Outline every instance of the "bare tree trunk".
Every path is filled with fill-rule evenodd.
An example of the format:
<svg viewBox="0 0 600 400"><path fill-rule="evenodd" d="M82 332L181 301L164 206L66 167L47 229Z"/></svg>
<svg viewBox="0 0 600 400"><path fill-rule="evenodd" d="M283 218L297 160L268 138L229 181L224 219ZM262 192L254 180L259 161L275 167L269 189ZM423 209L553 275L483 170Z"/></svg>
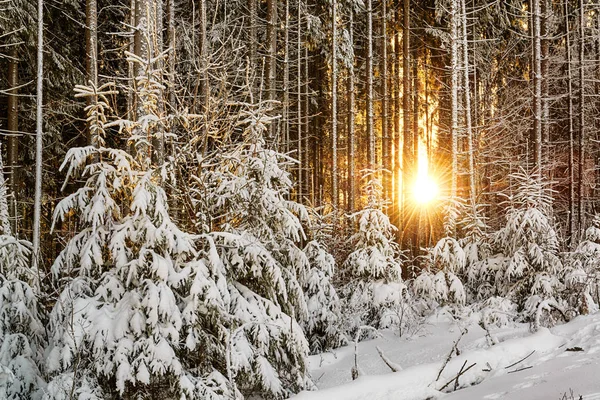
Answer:
<svg viewBox="0 0 600 400"><path fill-rule="evenodd" d="M354 64L354 59L352 59L349 66L347 84L347 95L348 99L347 103L348 109L348 122L347 120L348 139L348 211L352 213L355 209L356 184L355 171L355 107L355 90L354 81L355 77ZM353 17L354 11L350 9L348 28L350 45L354 48L354 32L353 27L354 21Z"/></svg>
<svg viewBox="0 0 600 400"><path fill-rule="evenodd" d="M368 151L368 157L369 169L374 169L376 164L374 125L373 102L373 23L373 15L372 0L367 0L367 66L366 70L367 88L367 97L366 101L367 105L367 129Z"/></svg>
<svg viewBox="0 0 600 400"><path fill-rule="evenodd" d="M86 40L86 73L88 82L91 82L94 87L98 87L98 68L97 45L97 4L96 0L86 0L86 28L85 32ZM86 138L87 144L93 144L90 122L87 127ZM90 105L98 100L88 96L86 104Z"/></svg>
<svg viewBox="0 0 600 400"><path fill-rule="evenodd" d="M465 112L465 122L467 131L468 149L469 180L470 188L470 204L474 212L476 201L476 185L474 165L474 157L473 134L471 114L471 100L470 93L469 70L470 69L468 51L467 20L466 7L465 0L461 0L462 15L463 57L464 68L463 69L464 88Z"/></svg>
<svg viewBox="0 0 600 400"><path fill-rule="evenodd" d="M580 13L579 30L579 86L579 145L578 192L578 231L580 235L583 230L584 209L583 207L584 185L585 153L585 94L585 76L584 72L585 50L585 15L584 0L579 0Z"/></svg>
<svg viewBox="0 0 600 400"><path fill-rule="evenodd" d="M332 201L334 209L337 211L338 207L338 201L339 197L338 192L337 143L338 138L337 129L337 77L338 73L337 68L337 5L336 0L332 0L332 5Z"/></svg>
<svg viewBox="0 0 600 400"><path fill-rule="evenodd" d="M407 214L406 208L408 187L410 180L410 164L413 160L411 156L413 152L413 148L411 126L410 122L411 106L410 102L411 90L410 84L411 80L410 73L410 0L404 0L403 9L403 64L402 68L403 78L403 105L402 109L403 113L403 136L402 159L402 202L404 206L402 210L403 214ZM403 215L402 219L404 227L405 232L407 228L408 215Z"/></svg>
<svg viewBox="0 0 600 400"><path fill-rule="evenodd" d="M289 93L289 88L290 82L289 75L290 71L289 64L290 57L289 56L290 49L289 42L289 26L290 22L289 7L290 0L285 0L284 35L284 65L283 88L283 111L282 115L283 119L284 127L283 137L284 141L284 149L287 154L290 150L290 125L289 106L290 102Z"/></svg>
<svg viewBox="0 0 600 400"><path fill-rule="evenodd" d="M10 190L13 196L13 201L10 201L9 211L13 219L13 232L17 234L18 210L16 206L20 183L19 152L19 122L18 99L18 69L19 63L17 47L15 45L11 51L11 55L8 62L8 83L9 87L8 94L8 104L7 127L10 134L8 138L8 149L7 153L8 157L9 176Z"/></svg>
<svg viewBox="0 0 600 400"><path fill-rule="evenodd" d="M267 98L270 102L276 100L276 58L277 30L276 26L277 22L277 0L267 0L267 37L266 39L268 48L268 52L265 69L266 82ZM271 124L271 139L275 138L276 130L276 124Z"/></svg>
<svg viewBox="0 0 600 400"><path fill-rule="evenodd" d="M395 151L394 160L394 181L395 185L394 189L395 203L395 207L392 216L398 229L397 234L397 240L401 241L402 231L401 226L402 220L403 200L404 202L403 193L404 180L402 167L403 157L400 127L401 110L400 69L400 52L400 43L399 32L395 30L394 37L394 129L394 147ZM395 9L395 18L396 26L400 25L400 0L396 0Z"/></svg>
<svg viewBox="0 0 600 400"><path fill-rule="evenodd" d="M573 104L572 75L571 62L572 58L571 53L570 31L569 27L568 10L568 0L564 0L564 11L566 39L565 43L567 70L568 100L568 118L569 140L569 157L568 161L569 179L569 204L568 227L569 246L572 250L574 243L574 234L575 208L575 189L574 158L574 137Z"/></svg>
<svg viewBox="0 0 600 400"><path fill-rule="evenodd" d="M301 3L302 2L298 1L297 16L297 58L296 62L297 72L297 134L298 161L299 159L298 168L298 201L303 202L304 188L305 183L303 173L304 160L303 153L303 133L302 120L303 116L302 109L302 42L302 26Z"/></svg>
<svg viewBox="0 0 600 400"><path fill-rule="evenodd" d="M548 169L549 165L550 139L549 106L548 94L549 86L548 78L549 68L549 41L548 37L549 33L549 14L551 10L551 5L549 4L549 0L542 0L541 9L541 67L541 124L543 145L542 146L542 155L544 158L543 162Z"/></svg>
<svg viewBox="0 0 600 400"><path fill-rule="evenodd" d="M454 202L457 198L458 180L458 138L459 134L458 129L458 94L459 72L458 60L459 56L458 49L458 0L452 0L451 5L451 88L451 137L452 145L451 149L452 155L452 163L450 200ZM448 230L447 234L453 235L455 233L456 223L453 212L451 212L448 218Z"/></svg>
<svg viewBox="0 0 600 400"><path fill-rule="evenodd" d="M208 72L209 64L208 59L207 36L207 15L206 0L200 0L200 44L199 42L200 50L200 68L202 76L201 83L201 87L203 106L204 113L208 113L210 106L210 85Z"/></svg>
<svg viewBox="0 0 600 400"><path fill-rule="evenodd" d="M174 0L168 0L168 6L167 39L170 50L168 61L168 70L169 92L169 101L172 107L176 106L175 105L175 87L176 59L176 47L175 24L175 9Z"/></svg>
<svg viewBox="0 0 600 400"><path fill-rule="evenodd" d="M256 66L255 64L256 60L257 44L257 33L256 14L257 16L256 1L258 0L248 0L249 24L249 60L252 72L254 72Z"/></svg>
<svg viewBox="0 0 600 400"><path fill-rule="evenodd" d="M310 136L311 128L309 124L310 102L310 95L309 78L310 74L309 65L309 56L308 49L305 45L304 50L305 85L304 91L305 91L304 105L305 109L304 116L304 147L306 156L304 158L306 161L303 167L303 173L305 177L305 181L308 180L308 176L310 176L310 198L311 204L315 204L316 183L314 180L314 174L309 174L310 171L305 170L309 166L308 149L308 145Z"/></svg>
<svg viewBox="0 0 600 400"><path fill-rule="evenodd" d="M128 62L128 74L129 86L127 94L127 119L134 121L137 107L133 88L135 88L135 77L136 73L134 65L132 62ZM136 51L139 47L139 32L134 28L137 24L137 15L138 11L137 9L138 5L136 0L130 0L130 14L129 23L132 28L131 35L129 39L129 52L133 54L137 54Z"/></svg>
<svg viewBox="0 0 600 400"><path fill-rule="evenodd" d="M382 0L382 21L381 25L382 31L382 48L381 65L382 93L381 112L382 148L382 164L386 171L383 176L384 197L389 200L392 193L392 165L390 156L392 151L391 147L390 132L388 124L388 47L387 24L387 0Z"/></svg>
<svg viewBox="0 0 600 400"><path fill-rule="evenodd" d="M37 5L37 20L38 24L37 39L37 74L36 97L36 151L35 174L34 208L33 227L32 254L32 265L34 269L40 269L41 260L40 247L41 215L42 189L42 156L43 144L42 140L43 130L43 42L43 0L38 0Z"/></svg>
<svg viewBox="0 0 600 400"><path fill-rule="evenodd" d="M533 73L534 83L533 125L533 134L532 141L534 144L534 163L535 169L539 174L541 180L542 173L542 120L541 116L542 112L542 103L541 82L542 78L541 67L541 41L540 0L533 0L533 37L534 69Z"/></svg>

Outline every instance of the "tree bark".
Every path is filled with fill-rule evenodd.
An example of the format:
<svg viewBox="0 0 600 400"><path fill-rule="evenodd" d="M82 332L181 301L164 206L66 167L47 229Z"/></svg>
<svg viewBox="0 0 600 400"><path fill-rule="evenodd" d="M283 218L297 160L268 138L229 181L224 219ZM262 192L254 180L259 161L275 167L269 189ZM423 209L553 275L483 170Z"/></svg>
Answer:
<svg viewBox="0 0 600 400"><path fill-rule="evenodd" d="M541 17L540 0L533 0L533 37L534 69L533 73L534 85L533 124L533 134L532 141L534 144L534 167L541 180L542 170L542 101L541 82L542 78L541 67Z"/></svg>
<svg viewBox="0 0 600 400"><path fill-rule="evenodd" d="M347 122L348 138L348 211L352 213L355 209L356 184L355 171L355 101L355 89L354 82L355 78L354 63L354 59L352 59L349 66L347 84L347 96L348 118ZM349 15L349 21L348 25L350 46L354 47L354 31L353 27L354 23L354 11L350 8Z"/></svg>
<svg viewBox="0 0 600 400"><path fill-rule="evenodd" d="M586 135L585 126L585 75L584 71L585 53L585 15L584 0L580 0L579 3L580 12L579 31L579 114L579 143L578 194L578 229L579 233L583 232L584 216L583 198L584 194L585 146Z"/></svg>
<svg viewBox="0 0 600 400"><path fill-rule="evenodd" d="M571 47L568 11L568 0L564 0L565 36L566 37L565 44L567 72L568 98L568 119L569 141L569 155L568 160L569 182L569 201L568 224L567 230L568 234L570 248L572 249L574 245L574 234L575 208L575 184L574 161L574 125L573 114L574 108L573 104L572 73L571 62L572 58L571 53Z"/></svg>
<svg viewBox="0 0 600 400"><path fill-rule="evenodd" d="M32 254L32 264L33 268L39 270L41 266L40 242L41 222L42 183L42 157L43 143L42 141L43 131L43 42L44 38L43 33L43 8L44 4L43 0L38 0L37 5L37 72L36 95L36 141L35 174L34 208L33 225Z"/></svg>
<svg viewBox="0 0 600 400"><path fill-rule="evenodd" d="M381 36L382 40L381 67L382 94L381 107L382 152L382 164L385 170L383 178L384 197L389 200L391 198L392 186L392 165L390 156L392 152L391 146L390 133L388 122L388 47L387 24L387 0L382 0L382 20L381 24L382 32Z"/></svg>
<svg viewBox="0 0 600 400"><path fill-rule="evenodd" d="M8 95L8 104L7 127L9 132L7 153L9 173L10 190L13 194L13 198L9 205L9 210L10 214L13 219L13 232L17 233L18 210L16 206L20 190L19 157L19 139L20 135L19 130L18 91L19 80L18 79L18 71L19 63L17 47L15 45L11 51L11 55L8 62L8 82L9 86Z"/></svg>
<svg viewBox="0 0 600 400"><path fill-rule="evenodd" d="M368 156L369 169L374 169L376 165L376 154L374 128L373 99L373 16L372 0L367 0L367 66L366 70L367 92L366 104L367 108L367 124Z"/></svg>
<svg viewBox="0 0 600 400"><path fill-rule="evenodd" d="M471 114L471 100L469 71L470 65L469 65L467 25L466 2L465 0L461 0L462 16L463 58L463 72L465 111L465 124L467 133L469 176L470 194L469 198L472 211L475 212L476 196L476 183L474 165L474 155L473 134Z"/></svg>
<svg viewBox="0 0 600 400"><path fill-rule="evenodd" d="M86 71L87 79L94 87L98 87L98 68L97 45L97 4L96 0L86 0L86 28L85 32L86 40ZM86 134L86 141L88 145L93 144L94 138L92 137L92 133L90 123L88 123ZM90 105L98 100L88 96L86 104Z"/></svg>
<svg viewBox="0 0 600 400"><path fill-rule="evenodd" d="M339 197L338 192L338 173L337 162L338 164L337 143L338 138L337 129L337 77L338 73L337 68L337 4L336 0L332 0L332 5L332 205L337 212L338 206L338 201Z"/></svg>

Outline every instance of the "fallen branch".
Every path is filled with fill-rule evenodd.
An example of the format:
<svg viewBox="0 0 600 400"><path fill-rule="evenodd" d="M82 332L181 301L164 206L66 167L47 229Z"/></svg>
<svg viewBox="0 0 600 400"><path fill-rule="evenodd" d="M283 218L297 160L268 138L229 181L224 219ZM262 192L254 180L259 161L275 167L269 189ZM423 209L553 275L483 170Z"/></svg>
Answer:
<svg viewBox="0 0 600 400"><path fill-rule="evenodd" d="M507 373L514 373L529 369L533 368L533 366L526 366L528 367L524 367L516 370L510 371Z"/></svg>
<svg viewBox="0 0 600 400"><path fill-rule="evenodd" d="M535 350L533 350L533 351L523 358L517 361L512 364L511 364L504 368L506 369L510 368L518 364L528 358L533 354L535 353Z"/></svg>
<svg viewBox="0 0 600 400"><path fill-rule="evenodd" d="M458 356L459 352L457 346L461 339L468 331L466 329L461 332L461 334L454 344L442 366L442 367L438 373L436 380L434 382L438 381L443 371L452 357L452 353L456 352Z"/></svg>
<svg viewBox="0 0 600 400"><path fill-rule="evenodd" d="M401 366L391 361L383 352L379 346L376 347L376 348L380 357L387 366L394 372L398 372L402 370Z"/></svg>
<svg viewBox="0 0 600 400"><path fill-rule="evenodd" d="M467 362L467 360L466 359L458 374L444 385L443 387L438 390L442 391L454 381L456 381L455 387L455 391L458 386L458 381L459 377L466 373L467 371L476 365L476 363L471 364L470 366L465 369L463 369Z"/></svg>

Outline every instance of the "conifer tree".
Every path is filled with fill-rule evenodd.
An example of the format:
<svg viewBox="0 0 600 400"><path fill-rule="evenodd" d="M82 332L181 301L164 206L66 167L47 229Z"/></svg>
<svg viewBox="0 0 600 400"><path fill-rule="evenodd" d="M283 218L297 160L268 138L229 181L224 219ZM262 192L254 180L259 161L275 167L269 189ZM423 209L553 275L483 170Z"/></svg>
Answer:
<svg viewBox="0 0 600 400"><path fill-rule="evenodd" d="M382 198L382 186L376 171L367 171L363 177L365 182L363 189L366 199L366 207L350 216L357 221L358 231L349 239L355 249L346 259L343 266L343 276L349 281L342 290L345 306L344 314L352 318L351 329L365 325L369 325L376 328L386 328L398 324L397 311L408 299L408 293L407 288L402 279L402 254L398 245L394 239L395 228L383 210L385 202Z"/></svg>
<svg viewBox="0 0 600 400"><path fill-rule="evenodd" d="M50 317L50 345L48 350L47 367L53 378L49 385L48 399L70 398L73 394L91 392L90 398L109 398L134 395L141 398L172 397L187 399L215 399L231 396L234 391L223 374L213 366L211 355L225 350L220 341L226 334L228 296L222 263L196 245L197 238L180 230L169 215L165 192L161 185L166 175L164 166L157 169L151 163L152 137L165 135L164 125L156 112L160 70L156 68L157 59L131 58L141 64L137 90L141 103L136 121L118 121L122 133L127 133L137 153L135 157L122 150L105 147L104 132L116 123L106 123L109 109L107 96L115 92L108 84L99 88L79 86L78 91L83 97L92 97L92 103L86 108L95 138L91 146L70 149L61 167L67 169L67 181L80 175L86 179L84 185L57 205L54 215L54 224L73 214L78 216L81 228L67 244L51 268L62 290Z"/></svg>
<svg viewBox="0 0 600 400"><path fill-rule="evenodd" d="M12 235L8 212L6 183L3 172L3 163L0 155L0 317L0 398L10 400L32 400L41 398L45 386L39 366L41 364L44 347L44 330L40 316L36 291L39 286L38 276L31 266L31 243L16 238Z"/></svg>

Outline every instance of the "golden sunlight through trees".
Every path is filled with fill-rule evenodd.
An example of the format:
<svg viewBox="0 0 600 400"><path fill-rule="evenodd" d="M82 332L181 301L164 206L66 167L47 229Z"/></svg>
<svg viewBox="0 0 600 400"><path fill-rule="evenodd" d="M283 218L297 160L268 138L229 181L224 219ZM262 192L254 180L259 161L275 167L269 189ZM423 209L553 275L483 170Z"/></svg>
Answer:
<svg viewBox="0 0 600 400"><path fill-rule="evenodd" d="M426 144L419 140L418 165L417 173L412 188L412 195L413 199L417 205L425 206L436 200L439 195L439 187L434 178L429 175L428 157Z"/></svg>

